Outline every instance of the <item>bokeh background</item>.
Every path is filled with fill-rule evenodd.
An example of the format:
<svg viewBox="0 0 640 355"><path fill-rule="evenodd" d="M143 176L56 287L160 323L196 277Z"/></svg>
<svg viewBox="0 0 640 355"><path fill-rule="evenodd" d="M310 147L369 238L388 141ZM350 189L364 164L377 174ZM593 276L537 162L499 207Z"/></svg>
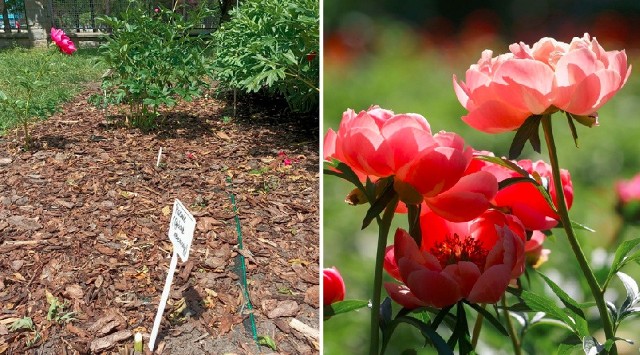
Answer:
<svg viewBox="0 0 640 355"><path fill-rule="evenodd" d="M525 0L464 1L460 0L412 1L350 1L324 0L324 104L323 130L337 129L344 109L362 110L376 104L399 113L408 112L420 113L428 119L434 131L443 130L458 132L473 148L493 151L497 155L506 155L513 134L490 135L479 133L459 120L466 112L456 99L452 84L452 74L464 78L466 69L477 61L483 49L492 49L495 54L507 52L509 43L523 41L530 44L547 35L566 42L587 32L596 37L605 50L626 49L630 62L635 68L626 86L599 111L600 126L591 129L578 125L579 149L574 145L564 117L557 114L554 127L560 149L559 156L561 165L570 171L573 177L575 202L571 212L572 218L595 229L596 233L579 231L578 235L595 270L606 272L620 221L614 210L616 200L613 186L616 180L631 177L640 171L640 4L637 0L582 1L558 0L529 1ZM341 272L347 285L347 299L370 299L377 231L375 224L363 231L358 230L367 206L351 207L342 202L352 187L348 183L331 176L323 176L323 221L324 267L336 266ZM329 354L365 354L368 348L369 314L364 310L332 318L324 323L324 353ZM556 237L548 239L545 246L552 250L549 262L540 269L579 301L589 300L588 289L583 282L563 231L557 230ZM559 327L539 326L524 337L524 348L528 354L551 354L556 352L558 343L571 339L566 331ZM407 326L400 326L394 335L388 354L399 354L410 348L419 348L424 345L418 332ZM491 326L484 326L478 353L512 353L510 340L492 332ZM639 323L635 320L619 330L618 336L640 340ZM607 297L619 305L624 298L624 291L616 280ZM540 157L527 146L522 157L548 160L545 150ZM640 237L639 229L631 226L622 234L625 239ZM640 266L633 264L624 270L639 280ZM534 280L535 291L545 292L545 288ZM638 353L638 345L620 350ZM428 348L417 350L420 355L434 352ZM396 219L397 226L407 226L406 221Z"/></svg>

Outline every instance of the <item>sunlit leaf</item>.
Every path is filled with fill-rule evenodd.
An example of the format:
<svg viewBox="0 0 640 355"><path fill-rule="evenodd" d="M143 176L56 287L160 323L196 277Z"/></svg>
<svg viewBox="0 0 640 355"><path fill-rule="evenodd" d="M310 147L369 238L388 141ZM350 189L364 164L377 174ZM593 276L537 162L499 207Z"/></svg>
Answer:
<svg viewBox="0 0 640 355"><path fill-rule="evenodd" d="M263 345L268 347L275 351L277 350L276 344L274 340L270 337L267 335L263 335L265 336L258 336L257 341L257 342L259 345Z"/></svg>
<svg viewBox="0 0 640 355"><path fill-rule="evenodd" d="M620 308L621 312L623 312L630 308L638 302L640 294L637 283L633 278L626 274L621 272L617 272L616 274L622 282L626 290L627 294L625 300Z"/></svg>
<svg viewBox="0 0 640 355"><path fill-rule="evenodd" d="M585 315L577 302L573 299L560 287L548 277L539 271L538 273L561 301L565 306L575 314L584 319L585 319Z"/></svg>
<svg viewBox="0 0 640 355"><path fill-rule="evenodd" d="M637 239L627 240L621 243L616 250L611 266L607 281L625 265L630 260L624 259L628 254L640 244L640 238L635 238ZM634 253L633 257L637 257Z"/></svg>
<svg viewBox="0 0 640 355"><path fill-rule="evenodd" d="M575 331L575 322L571 320L569 316L562 310L551 300L547 298L533 293L527 290L523 291L521 296L524 301L532 310L537 311L544 312L548 315L563 322Z"/></svg>
<svg viewBox="0 0 640 355"><path fill-rule="evenodd" d="M326 318L334 316L340 314L349 312L354 311L361 308L367 307L370 301L360 300L344 300L346 301L337 302L330 305L324 305L324 317Z"/></svg>
<svg viewBox="0 0 640 355"><path fill-rule="evenodd" d="M520 155L526 142L530 141L532 147L536 152L540 153L540 147L539 128L542 116L538 115L533 115L528 117L522 125L518 129L509 148L509 159L517 159Z"/></svg>

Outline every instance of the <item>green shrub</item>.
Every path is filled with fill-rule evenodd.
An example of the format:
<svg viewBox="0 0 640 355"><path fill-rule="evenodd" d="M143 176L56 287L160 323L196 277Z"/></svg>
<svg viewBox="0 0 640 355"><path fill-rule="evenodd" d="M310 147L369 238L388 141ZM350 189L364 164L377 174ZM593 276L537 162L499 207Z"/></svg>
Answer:
<svg viewBox="0 0 640 355"><path fill-rule="evenodd" d="M206 80L210 71L208 51L207 35L196 33L204 18L212 12L201 6L189 12L188 16L183 16L182 10L161 8L156 11L143 8L142 2L131 1L128 8L117 17L104 17L99 20L112 29L112 34L101 48L102 60L110 70L104 75L101 87L104 93L100 96L93 96L90 101L97 105L126 104L130 106L131 125L147 129L154 125L158 107L162 105L173 106L178 98L188 101L200 95L203 89L208 87Z"/></svg>
<svg viewBox="0 0 640 355"><path fill-rule="evenodd" d="M255 92L264 88L275 94L282 94L287 100L291 109L295 111L309 111L317 107L319 98L319 56L319 0L263 0L261 1L246 1L231 12L231 20L222 24L221 28L214 34L215 44L214 75L223 87L240 89L246 92Z"/></svg>

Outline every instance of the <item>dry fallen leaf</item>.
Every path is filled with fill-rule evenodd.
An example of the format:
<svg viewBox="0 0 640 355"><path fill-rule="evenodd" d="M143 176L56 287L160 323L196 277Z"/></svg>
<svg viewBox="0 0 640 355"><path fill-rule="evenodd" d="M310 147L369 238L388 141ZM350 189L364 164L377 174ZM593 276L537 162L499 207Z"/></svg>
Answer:
<svg viewBox="0 0 640 355"><path fill-rule="evenodd" d="M164 206L166 207L162 208L162 214L165 216L169 216L169 213L170 215L172 210L170 206Z"/></svg>
<svg viewBox="0 0 640 355"><path fill-rule="evenodd" d="M220 138L225 140L229 140L231 139L226 133L222 131L218 131L217 133L216 131L216 135Z"/></svg>

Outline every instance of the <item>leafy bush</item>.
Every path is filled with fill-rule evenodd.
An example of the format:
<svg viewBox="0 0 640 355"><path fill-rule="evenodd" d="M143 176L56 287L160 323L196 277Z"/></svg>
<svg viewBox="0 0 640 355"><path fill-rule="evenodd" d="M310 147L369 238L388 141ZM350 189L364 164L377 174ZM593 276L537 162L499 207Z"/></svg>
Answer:
<svg viewBox="0 0 640 355"><path fill-rule="evenodd" d="M205 80L210 70L207 53L209 48L205 34L197 35L197 29L210 11L203 6L198 7L186 16L176 9L157 8L153 10L143 8L141 2L131 1L128 8L118 17L104 17L99 19L113 30L106 43L101 46L102 60L110 70L104 75L101 87L104 95L91 97L91 102L97 105L126 104L130 106L131 124L138 127L148 128L154 125L159 105L174 106L178 97L188 101L200 95L203 89L207 88L208 84Z"/></svg>
<svg viewBox="0 0 640 355"><path fill-rule="evenodd" d="M252 93L264 88L273 93L282 94L287 100L291 109L295 111L309 111L318 106L319 92L318 88L319 78L319 5L318 0L264 0L262 1L246 1L231 12L231 20L223 24L214 35L215 43L214 76L224 86Z"/></svg>

